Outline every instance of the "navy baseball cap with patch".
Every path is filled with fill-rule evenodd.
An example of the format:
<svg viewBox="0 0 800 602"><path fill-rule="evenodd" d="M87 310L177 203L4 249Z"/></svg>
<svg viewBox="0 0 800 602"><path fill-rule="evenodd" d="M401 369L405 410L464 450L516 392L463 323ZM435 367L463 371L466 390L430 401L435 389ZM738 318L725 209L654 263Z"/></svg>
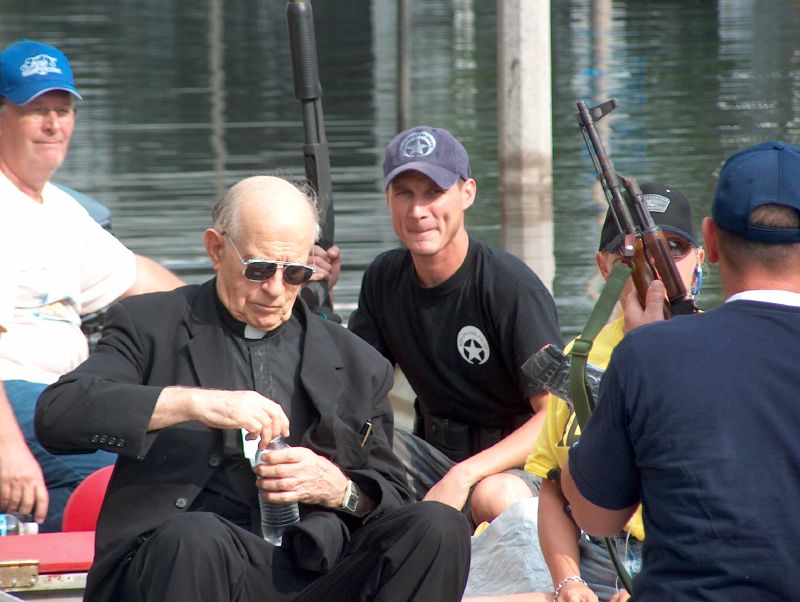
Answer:
<svg viewBox="0 0 800 602"><path fill-rule="evenodd" d="M418 126L402 132L393 138L387 148L383 165L384 179L384 189L388 189L390 183L399 174L409 171L417 171L432 179L439 186L444 189L449 189L460 179L467 179L471 177L471 172L468 155L462 144L445 129L422 126Z"/></svg>
<svg viewBox="0 0 800 602"><path fill-rule="evenodd" d="M80 99L82 98L74 84L73 72L66 56L59 50L53 46L29 40L20 40L6 48L0 55L0 96L17 105L23 105L47 92L57 90L67 91Z"/></svg>
<svg viewBox="0 0 800 602"><path fill-rule="evenodd" d="M695 246L701 246L694 233L689 202L682 192L674 188L652 183L641 183L642 197L654 221L661 229L674 232L687 239ZM609 208L602 226L599 251L615 252L622 244L623 236Z"/></svg>
<svg viewBox="0 0 800 602"><path fill-rule="evenodd" d="M743 239L770 244L800 243L800 230L795 228L780 228L750 224L750 213L760 205L773 204L785 206L800 212L800 147L780 141L767 141L734 154L723 165L712 205L712 217L718 228Z"/></svg>

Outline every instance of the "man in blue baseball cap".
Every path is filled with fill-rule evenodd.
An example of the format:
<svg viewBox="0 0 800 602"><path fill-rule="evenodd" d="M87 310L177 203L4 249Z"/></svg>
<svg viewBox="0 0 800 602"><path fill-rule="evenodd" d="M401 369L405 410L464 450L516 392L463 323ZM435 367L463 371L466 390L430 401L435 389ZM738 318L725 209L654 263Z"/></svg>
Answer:
<svg viewBox="0 0 800 602"><path fill-rule="evenodd" d="M170 289L182 284L180 279L153 261L134 254L100 226L72 196L49 181L65 159L75 126L77 98L81 100L67 56L53 46L23 39L7 47L0 55L0 222L4 225L0 242L0 392L0 511L32 513L44 531L60 530L62 510L71 492L84 477L102 466L113 463L115 456L107 453L56 457L49 454L37 443L32 426L34 406L41 390L87 358L88 346L81 329L81 316L99 310L121 296L154 290Z"/></svg>
<svg viewBox="0 0 800 602"><path fill-rule="evenodd" d="M800 146L770 140L732 155L722 168L711 211L702 226L708 259L718 264L726 303L710 312L660 322L664 291L662 283L651 284L644 313L653 324L635 329L616 347L602 384L597 407L580 440L570 450L569 470L562 473L562 484L577 524L594 537L612 535L627 521L640 501L644 508L643 568L632 584L636 601L674 601L787 600L796 598L795 570L800 553L800 516L792 510L800 503L800 446L796 443L800 425L800 376L795 355L800 334Z"/></svg>
<svg viewBox="0 0 800 602"><path fill-rule="evenodd" d="M418 498L440 501L461 510L467 503L474 524L491 520L519 499L537 494L540 480L521 469L544 421L546 392L529 387L520 368L527 358L547 343L562 345L554 300L536 274L518 258L469 236L465 226L465 213L476 199L477 189L466 148L449 132L442 128L418 126L397 134L387 147L383 167L383 185L395 232L404 246L379 255L365 271L357 310L350 316L349 327L402 369L417 396L414 435L397 430L394 447L408 471Z"/></svg>
<svg viewBox="0 0 800 602"><path fill-rule="evenodd" d="M66 56L55 47L30 40L22 40L8 47L0 56L0 82L6 100L17 105L25 105L45 93L52 91L63 91L71 93L78 99L82 98L74 84L73 72Z"/></svg>

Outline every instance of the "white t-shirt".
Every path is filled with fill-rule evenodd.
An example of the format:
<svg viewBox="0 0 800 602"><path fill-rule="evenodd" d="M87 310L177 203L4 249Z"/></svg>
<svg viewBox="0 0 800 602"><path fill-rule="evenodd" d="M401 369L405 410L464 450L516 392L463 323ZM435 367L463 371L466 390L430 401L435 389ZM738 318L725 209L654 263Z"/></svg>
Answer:
<svg viewBox="0 0 800 602"><path fill-rule="evenodd" d="M135 255L94 221L82 206L67 193L48 183L43 191L44 203L38 203L21 191L0 171L0 341L0 379L51 383L86 359L88 352L87 340L80 329L81 315L103 308L131 287L136 279Z"/></svg>

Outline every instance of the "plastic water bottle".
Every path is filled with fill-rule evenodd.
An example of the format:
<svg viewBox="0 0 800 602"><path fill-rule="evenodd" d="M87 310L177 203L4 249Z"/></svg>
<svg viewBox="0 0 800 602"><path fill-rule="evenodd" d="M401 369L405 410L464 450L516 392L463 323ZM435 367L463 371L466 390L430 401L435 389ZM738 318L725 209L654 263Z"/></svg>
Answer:
<svg viewBox="0 0 800 602"><path fill-rule="evenodd" d="M0 515L0 537L14 535L33 535L38 534L38 524L32 520L32 516L18 513L4 513Z"/></svg>
<svg viewBox="0 0 800 602"><path fill-rule="evenodd" d="M282 536L286 528L299 521L299 508L297 503L283 504L276 504L266 501L259 491L258 499L260 505L262 534L265 540L275 546L280 546L282 542ZM265 451L282 449L290 447L279 437L275 437L267 446ZM261 456L262 452L257 450L254 465L265 463Z"/></svg>
<svg viewBox="0 0 800 602"><path fill-rule="evenodd" d="M572 403L570 391L570 374L571 356L565 355L560 348L549 343L528 359L522 367L523 371L530 380L535 385L562 399L572 408ZM587 385L595 400L597 399L599 385L604 371L594 365L587 363L585 374Z"/></svg>

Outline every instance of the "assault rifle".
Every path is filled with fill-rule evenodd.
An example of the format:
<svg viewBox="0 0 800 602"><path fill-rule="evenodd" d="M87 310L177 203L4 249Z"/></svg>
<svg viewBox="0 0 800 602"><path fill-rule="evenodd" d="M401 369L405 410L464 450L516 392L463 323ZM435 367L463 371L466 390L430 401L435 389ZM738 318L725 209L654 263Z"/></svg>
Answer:
<svg viewBox="0 0 800 602"><path fill-rule="evenodd" d="M321 226L321 234L318 244L325 249L331 248L334 240L334 215L330 161L321 100L322 88L320 83L312 7L309 0L289 0L286 7L286 14L294 87L294 96L301 104L304 138L303 148L306 177L313 187L317 195ZM342 318L334 313L327 280L308 282L300 294L312 311L340 323Z"/></svg>
<svg viewBox="0 0 800 602"><path fill-rule="evenodd" d="M633 268L632 276L639 300L644 308L647 288L654 279L659 279L664 283L667 297L665 301L664 314L666 318L676 315L697 313L698 309L689 295L671 256L667 240L663 232L655 223L643 200L641 191L635 179L622 176L615 171L594 124L619 106L617 99L611 99L595 107L589 109L583 101L577 102L578 112L577 117L584 140L613 215L624 238L622 249L622 260Z"/></svg>

